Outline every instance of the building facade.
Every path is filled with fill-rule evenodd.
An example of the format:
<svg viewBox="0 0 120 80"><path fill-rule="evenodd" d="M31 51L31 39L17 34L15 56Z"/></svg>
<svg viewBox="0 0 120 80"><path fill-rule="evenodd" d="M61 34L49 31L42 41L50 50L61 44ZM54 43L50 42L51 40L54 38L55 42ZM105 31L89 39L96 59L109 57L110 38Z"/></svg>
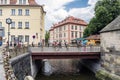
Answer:
<svg viewBox="0 0 120 80"><path fill-rule="evenodd" d="M113 74L119 76L120 76L120 20L120 16L117 16L119 17L114 20L99 32L102 32L100 33L101 45L103 51L102 52L102 66L106 72L107 71L109 74ZM110 80L114 80L116 79L112 79ZM120 77L119 78L118 80L120 79Z"/></svg>
<svg viewBox="0 0 120 80"><path fill-rule="evenodd" d="M7 18L11 18L12 20L12 24L10 24L10 31L9 42L20 41L24 43L25 44L29 44L27 43L31 44L34 40L34 42L36 45L39 41L44 39L44 21L45 11L43 10L43 6L39 5L34 1L36 0L0 0L0 27L3 27L4 33L3 31L3 35L2 33L4 43L6 43L8 40L8 24L6 24L6 20Z"/></svg>
<svg viewBox="0 0 120 80"><path fill-rule="evenodd" d="M87 23L83 20L76 18L72 16L70 16L68 17L62 21L57 23L58 24L54 24L49 31L50 31L50 40L51 42L56 41L62 41L62 42L66 41L68 43L72 43L70 42L74 39L83 37L83 33L87 25Z"/></svg>

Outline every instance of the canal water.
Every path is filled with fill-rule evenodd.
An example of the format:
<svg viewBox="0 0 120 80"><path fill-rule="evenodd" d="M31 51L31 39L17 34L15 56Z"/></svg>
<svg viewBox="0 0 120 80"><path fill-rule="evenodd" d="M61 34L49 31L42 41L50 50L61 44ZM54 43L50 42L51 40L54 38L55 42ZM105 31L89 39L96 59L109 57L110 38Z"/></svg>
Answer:
<svg viewBox="0 0 120 80"><path fill-rule="evenodd" d="M95 78L95 74L85 67L83 65L78 73L70 74L65 73L63 74L57 74L55 73L51 75L47 76L44 75L40 72L38 73L35 79L36 80L98 80Z"/></svg>

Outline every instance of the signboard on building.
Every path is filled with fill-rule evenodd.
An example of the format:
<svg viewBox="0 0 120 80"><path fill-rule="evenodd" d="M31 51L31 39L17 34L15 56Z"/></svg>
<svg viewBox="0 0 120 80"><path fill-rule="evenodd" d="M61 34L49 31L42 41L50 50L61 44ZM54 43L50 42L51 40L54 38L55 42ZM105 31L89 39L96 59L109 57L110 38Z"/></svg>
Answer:
<svg viewBox="0 0 120 80"><path fill-rule="evenodd" d="M2 46L2 36L0 36L0 46Z"/></svg>

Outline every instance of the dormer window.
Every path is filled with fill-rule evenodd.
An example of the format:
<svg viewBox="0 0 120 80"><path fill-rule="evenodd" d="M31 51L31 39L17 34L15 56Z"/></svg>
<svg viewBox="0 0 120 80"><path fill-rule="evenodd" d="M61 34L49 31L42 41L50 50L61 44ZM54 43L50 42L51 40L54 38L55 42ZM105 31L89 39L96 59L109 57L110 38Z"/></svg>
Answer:
<svg viewBox="0 0 120 80"><path fill-rule="evenodd" d="M23 0L23 4L26 4L26 0Z"/></svg>
<svg viewBox="0 0 120 80"><path fill-rule="evenodd" d="M19 4L26 4L26 0L19 0Z"/></svg>
<svg viewBox="0 0 120 80"><path fill-rule="evenodd" d="M19 4L22 4L22 0L19 0Z"/></svg>
<svg viewBox="0 0 120 80"><path fill-rule="evenodd" d="M0 4L7 4L7 0L0 0Z"/></svg>
<svg viewBox="0 0 120 80"><path fill-rule="evenodd" d="M7 0L3 0L5 1L5 4L7 4Z"/></svg>

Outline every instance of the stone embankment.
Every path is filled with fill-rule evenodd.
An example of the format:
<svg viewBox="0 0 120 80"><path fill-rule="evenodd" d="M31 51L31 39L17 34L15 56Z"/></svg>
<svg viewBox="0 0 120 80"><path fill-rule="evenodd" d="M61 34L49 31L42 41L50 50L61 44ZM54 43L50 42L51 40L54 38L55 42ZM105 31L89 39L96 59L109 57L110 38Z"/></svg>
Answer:
<svg viewBox="0 0 120 80"><path fill-rule="evenodd" d="M10 58L9 52L7 52L4 48L3 55L3 61L5 73L5 76L6 80L17 80L17 78L15 76L11 66L9 62Z"/></svg>

